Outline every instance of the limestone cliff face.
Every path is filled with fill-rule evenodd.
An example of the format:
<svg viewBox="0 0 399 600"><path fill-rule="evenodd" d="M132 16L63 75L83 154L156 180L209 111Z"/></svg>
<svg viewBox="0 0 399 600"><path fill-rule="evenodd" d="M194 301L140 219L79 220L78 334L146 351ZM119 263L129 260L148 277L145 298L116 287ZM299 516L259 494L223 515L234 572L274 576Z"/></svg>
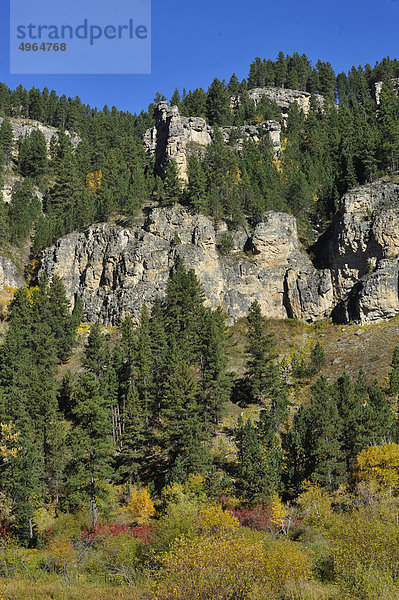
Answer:
<svg viewBox="0 0 399 600"><path fill-rule="evenodd" d="M342 198L332 224L313 247L317 269L299 245L295 218L285 213L268 212L249 234L246 228L231 232L234 249L227 255L220 251L222 236L228 225L220 221L216 226L208 217L193 214L181 207L152 209L146 216L127 227L108 224L92 226L82 233L73 233L63 238L43 253L42 267L50 277L55 273L62 278L72 303L77 294L82 297L87 319L117 324L127 315L137 316L144 302L151 306L156 296L163 296L169 275L181 259L187 268L193 268L204 288L208 306L224 306L230 321L246 315L252 301L257 298L265 315L274 318L293 317L311 322L330 317L343 322L354 320L363 323L379 320L399 314L399 180L385 178L376 182L351 191Z"/></svg>
<svg viewBox="0 0 399 600"><path fill-rule="evenodd" d="M277 104L281 110L284 118L286 117L289 107L295 101L306 115L309 111L310 105L310 98L311 94L305 91L270 87L266 87L264 88L255 88L248 90L248 97L257 105L264 96ZM232 96L231 100L233 107L239 106L240 102L239 96ZM320 95L315 95L316 99L322 107L324 103L324 97Z"/></svg>
<svg viewBox="0 0 399 600"><path fill-rule="evenodd" d="M399 184L388 178L384 178L371 184L363 186L348 193L342 198L333 222L328 230L321 237L315 247L319 263L325 267L331 269L333 279L335 300L337 304L335 313L340 320L348 321L353 319L362 322L368 322L399 314L398 264L399 248Z"/></svg>
<svg viewBox="0 0 399 600"><path fill-rule="evenodd" d="M8 258L0 257L0 289L9 288L18 288L24 286L24 280L22 274L12 261Z"/></svg>
<svg viewBox="0 0 399 600"><path fill-rule="evenodd" d="M159 102L155 109L155 126L145 132L143 139L144 145L148 152L155 156L155 161L157 173L164 178L167 165L170 160L176 161L180 177L183 181L187 181L187 160L191 153L200 151L212 143L213 128L207 125L205 120L199 117L185 117L180 115L177 106L169 106L167 102ZM281 126L275 121L268 121L258 126L244 126L239 128L239 138L235 143L237 147L241 147L244 139L250 138L257 142L264 133L269 134L274 150L277 154L281 150L280 141ZM234 127L222 127L222 134L227 144L230 140L230 136Z"/></svg>
<svg viewBox="0 0 399 600"><path fill-rule="evenodd" d="M155 111L155 118L156 122L155 127L146 131L143 139L146 149L151 153L155 155L156 169L159 175L164 177L167 164L172 159L176 161L179 171L179 175L183 180L187 180L187 160L189 155L194 151L203 148L212 143L212 128L207 125L204 119L197 117L184 117L180 115L177 106L170 106L165 102L161 102L157 104Z"/></svg>
<svg viewBox="0 0 399 600"><path fill-rule="evenodd" d="M238 150L242 149L245 139L249 139L257 143L259 142L263 135L268 134L271 142L274 153L276 155L280 154L281 150L281 126L277 121L270 120L258 125L245 125L237 128L233 127L221 127L220 130L226 143L231 143L231 135L234 130L235 136L238 130L238 137L235 142L235 146Z"/></svg>
<svg viewBox="0 0 399 600"><path fill-rule="evenodd" d="M46 125L38 121L30 119L20 118L14 118L10 117L9 119L13 132L14 139L18 141L18 138L29 134L34 130L40 130L44 136L48 146L53 136L58 136L58 129L54 127ZM80 141L79 135L71 134L67 131L66 134L70 137L72 144L76 147ZM0 126L4 118L0 117Z"/></svg>
<svg viewBox="0 0 399 600"><path fill-rule="evenodd" d="M191 214L183 208L168 209L154 209L145 220L131 228L105 224L90 227L83 233L73 233L61 239L43 254L42 267L50 277L55 273L63 279L69 299L73 302L77 294L82 298L87 319L117 324L127 315L137 317L144 302L151 306L157 296L163 296L170 273L179 261L183 260L186 267L194 269L205 290L208 305L215 307L221 305L226 309L230 320L246 315L250 304L256 298L266 315L276 318L294 317L310 321L327 317L331 311L333 298L331 276L328 271L316 271L309 259L299 248L295 218L283 213L266 213L264 222L258 224L249 237L243 230L233 234L235 250L227 257L219 252L218 244L225 225L221 224L216 232L211 220L203 216Z"/></svg>

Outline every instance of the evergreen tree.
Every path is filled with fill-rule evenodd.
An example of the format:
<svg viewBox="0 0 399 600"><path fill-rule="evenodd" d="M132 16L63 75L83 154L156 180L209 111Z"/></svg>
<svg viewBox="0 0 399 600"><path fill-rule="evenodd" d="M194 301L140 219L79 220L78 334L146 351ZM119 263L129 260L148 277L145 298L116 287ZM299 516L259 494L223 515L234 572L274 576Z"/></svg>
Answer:
<svg viewBox="0 0 399 600"><path fill-rule="evenodd" d="M267 331L267 323L265 318L261 312L261 307L256 299L250 306L247 318L247 324L248 328L247 335L248 345L247 350L249 357L246 374L252 401L257 401L264 404L268 395L273 389L276 382L277 374L273 362L275 356L273 352L275 345L273 334Z"/></svg>
<svg viewBox="0 0 399 600"><path fill-rule="evenodd" d="M70 461L67 467L67 502L71 508L78 508L87 501L90 501L90 509L94 526L97 522L98 516L97 499L102 496L101 482L105 482L111 475L111 462L113 455L113 446L110 415L110 406L101 394L100 384L92 373L88 372L80 375L77 381L73 396L72 413L73 427L69 435Z"/></svg>
<svg viewBox="0 0 399 600"><path fill-rule="evenodd" d="M65 288L60 278L56 275L54 275L48 288L48 296L45 319L54 334L57 348L57 354L60 360L65 360L73 347L74 343L77 326L75 319L71 313L70 307L70 303L67 298Z"/></svg>
<svg viewBox="0 0 399 600"><path fill-rule="evenodd" d="M311 416L313 431L313 446L307 450L312 454L314 464L313 477L324 486L331 490L335 489L343 480L345 470L343 462L343 451L341 441L342 437L342 420L339 414L336 397L332 388L327 382L326 377L321 377L312 388Z"/></svg>
<svg viewBox="0 0 399 600"><path fill-rule="evenodd" d="M202 333L203 356L201 360L201 367L202 375L201 382L203 391L200 398L200 402L203 412L203 418L205 422L215 425L219 422L224 407L230 396L232 382L227 372L227 359L225 349L225 318L220 307L214 311L208 309L205 314L204 325Z"/></svg>
<svg viewBox="0 0 399 600"><path fill-rule="evenodd" d="M167 285L165 301L165 326L169 335L169 339L175 341L179 346L184 356L190 357L191 361L198 362L202 351L201 344L201 338L203 329L205 314L205 309L203 305L205 298L204 292L193 270L186 271L183 262L179 261L175 270L169 280Z"/></svg>
<svg viewBox="0 0 399 600"><path fill-rule="evenodd" d="M224 81L220 81L219 79L215 78L208 90L206 105L206 115L211 125L217 124L220 125L229 125L232 121L232 114L230 106L230 100L228 91Z"/></svg>
<svg viewBox="0 0 399 600"><path fill-rule="evenodd" d="M95 323L91 326L85 350L84 366L99 378L104 362L104 339L101 333L100 327L98 323Z"/></svg>
<svg viewBox="0 0 399 600"><path fill-rule="evenodd" d="M167 471L171 471L178 466L179 477L187 478L190 473L205 473L210 464L209 453L203 445L207 438L198 401L200 389L195 377L195 372L193 368L184 357L178 345L172 344L167 358L162 388L162 395L161 418L163 426L162 445L164 449Z"/></svg>
<svg viewBox="0 0 399 600"><path fill-rule="evenodd" d="M206 174L201 162L196 154L192 154L188 159L188 185L185 193L189 203L192 206L199 212L207 215L207 197L206 193L207 187L207 179Z"/></svg>
<svg viewBox="0 0 399 600"><path fill-rule="evenodd" d="M39 217L41 210L41 205L39 200L35 194L32 181L28 178L21 182L17 182L14 186L8 212L9 220L10 237L12 242L20 246L27 238L32 229L34 223Z"/></svg>
<svg viewBox="0 0 399 600"><path fill-rule="evenodd" d="M138 483L143 475L144 468L148 465L150 440L148 422L149 417L148 408L140 397L134 382L132 382L126 400L123 413L123 423L122 446L117 459L118 474L124 481L128 481L129 484Z"/></svg>
<svg viewBox="0 0 399 600"><path fill-rule="evenodd" d="M4 118L1 124L0 129L0 149L3 153L7 164L11 163L10 162L14 141L13 132L11 124L8 118Z"/></svg>
<svg viewBox="0 0 399 600"><path fill-rule="evenodd" d="M31 134L24 137L20 143L19 148L19 157L18 164L21 174L25 177L36 177L44 174L47 167L47 148L44 134L38 129L34 129Z"/></svg>
<svg viewBox="0 0 399 600"><path fill-rule="evenodd" d="M237 424L235 432L235 439L238 451L239 469L239 479L238 488L241 495L247 500L251 502L256 502L268 500L276 489L273 473L274 465L270 462L268 454L264 447L258 434L256 425L248 419L245 424L241 416Z"/></svg>
<svg viewBox="0 0 399 600"><path fill-rule="evenodd" d="M231 77L227 86L229 94L234 96L238 95L240 88L240 84L235 72Z"/></svg>
<svg viewBox="0 0 399 600"><path fill-rule="evenodd" d="M172 204L178 201L182 191L182 181L180 177L178 167L176 161L172 159L168 163L166 169L166 176L164 186L165 200L167 204Z"/></svg>

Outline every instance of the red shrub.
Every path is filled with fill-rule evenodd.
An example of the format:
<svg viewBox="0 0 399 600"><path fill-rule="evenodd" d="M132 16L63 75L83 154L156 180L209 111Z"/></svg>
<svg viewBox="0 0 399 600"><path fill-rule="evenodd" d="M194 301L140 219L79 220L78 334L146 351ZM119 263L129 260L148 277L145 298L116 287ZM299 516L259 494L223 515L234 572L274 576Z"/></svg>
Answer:
<svg viewBox="0 0 399 600"><path fill-rule="evenodd" d="M232 514L236 516L239 519L241 527L242 525L251 529L262 531L270 531L272 528L272 524L270 516L270 508L264 508L262 505L251 508L229 509Z"/></svg>
<svg viewBox="0 0 399 600"><path fill-rule="evenodd" d="M86 540L95 542L108 537L115 537L121 534L126 533L147 543L151 540L154 534L153 527L147 524L143 525L135 525L133 524L121 525L113 523L108 524L104 521L92 527L84 530L82 536Z"/></svg>

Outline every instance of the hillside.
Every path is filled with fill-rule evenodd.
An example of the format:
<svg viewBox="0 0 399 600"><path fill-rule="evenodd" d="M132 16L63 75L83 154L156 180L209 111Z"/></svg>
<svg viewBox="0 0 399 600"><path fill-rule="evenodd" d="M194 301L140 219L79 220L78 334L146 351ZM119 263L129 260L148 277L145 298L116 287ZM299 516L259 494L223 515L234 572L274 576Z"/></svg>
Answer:
<svg viewBox="0 0 399 600"><path fill-rule="evenodd" d="M233 74L228 83L215 78L208 90L175 91L169 101L160 94L137 116L105 106L102 111L48 90L0 87L0 327L0 597L9 600L28 598L109 598L153 600L339 600L395 600L399 598L398 515L399 505L399 62L394 58L336 75L328 62L311 63L305 55L280 53L276 60L256 58L242 82Z"/></svg>

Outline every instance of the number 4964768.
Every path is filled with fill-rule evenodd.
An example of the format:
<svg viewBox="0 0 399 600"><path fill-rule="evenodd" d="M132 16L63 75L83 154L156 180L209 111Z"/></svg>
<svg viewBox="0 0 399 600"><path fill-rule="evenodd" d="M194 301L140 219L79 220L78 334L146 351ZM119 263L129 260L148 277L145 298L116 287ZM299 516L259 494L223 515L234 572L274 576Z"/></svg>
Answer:
<svg viewBox="0 0 399 600"><path fill-rule="evenodd" d="M19 46L19 50L24 51L35 51L33 52L40 51L66 51L66 43L56 43L44 42L40 44L34 43L22 42Z"/></svg>

